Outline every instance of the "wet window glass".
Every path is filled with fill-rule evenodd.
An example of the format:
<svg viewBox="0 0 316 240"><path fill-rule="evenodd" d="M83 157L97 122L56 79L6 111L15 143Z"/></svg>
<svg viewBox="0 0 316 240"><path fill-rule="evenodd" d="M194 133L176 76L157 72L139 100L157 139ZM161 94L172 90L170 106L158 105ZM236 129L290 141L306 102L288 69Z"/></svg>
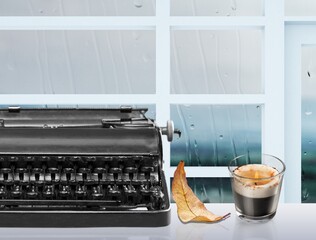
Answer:
<svg viewBox="0 0 316 240"><path fill-rule="evenodd" d="M233 201L231 186L230 179L228 178L187 178L188 184L201 201L205 203L232 203ZM171 202L174 202L173 198ZM171 181L172 183L172 178Z"/></svg>
<svg viewBox="0 0 316 240"><path fill-rule="evenodd" d="M213 1L207 0L171 0L171 15L180 16L262 16L264 13L264 0L211 0Z"/></svg>
<svg viewBox="0 0 316 240"><path fill-rule="evenodd" d="M315 183L316 171L316 131L315 127L316 117L316 95L315 91L316 87L316 46L302 46L302 70L301 74L302 88L302 118L301 148L302 156L302 202L307 203L316 203L316 187Z"/></svg>
<svg viewBox="0 0 316 240"><path fill-rule="evenodd" d="M171 32L171 93L178 94L254 94L263 93L262 84L262 50L263 34L262 30L257 30L252 30L175 30Z"/></svg>
<svg viewBox="0 0 316 240"><path fill-rule="evenodd" d="M240 155L247 155L250 160L258 158L261 153L261 138L262 134L261 127L261 105L171 105L171 117L174 121L175 127L181 130L182 134L181 138L175 138L171 145L171 166L177 166L180 160L184 160L186 166L227 166L230 160Z"/></svg>
<svg viewBox="0 0 316 240"><path fill-rule="evenodd" d="M112 30L108 31L98 30L94 31L82 30L47 30L27 31L0 31L0 81L1 85L0 94L144 94L155 94L155 31L137 30Z"/></svg>
<svg viewBox="0 0 316 240"><path fill-rule="evenodd" d="M315 16L316 14L316 1L314 0L285 0L285 15L290 16Z"/></svg>
<svg viewBox="0 0 316 240"><path fill-rule="evenodd" d="M155 15L155 0L48 0L0 0L0 16L150 16Z"/></svg>

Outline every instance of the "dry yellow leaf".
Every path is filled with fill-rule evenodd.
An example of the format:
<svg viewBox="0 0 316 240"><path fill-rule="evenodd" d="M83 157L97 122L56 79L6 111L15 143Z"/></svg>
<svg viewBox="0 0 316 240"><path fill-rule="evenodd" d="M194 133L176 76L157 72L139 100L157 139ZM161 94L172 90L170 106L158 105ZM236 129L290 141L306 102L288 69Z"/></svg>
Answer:
<svg viewBox="0 0 316 240"><path fill-rule="evenodd" d="M191 222L189 221L196 222L217 222L226 219L230 214L222 216L218 216L207 210L205 206L198 198L193 192L191 188L187 184L186 174L184 168L184 162L181 160L174 174L174 178L172 184L172 194L177 206L177 210L179 219L183 222Z"/></svg>

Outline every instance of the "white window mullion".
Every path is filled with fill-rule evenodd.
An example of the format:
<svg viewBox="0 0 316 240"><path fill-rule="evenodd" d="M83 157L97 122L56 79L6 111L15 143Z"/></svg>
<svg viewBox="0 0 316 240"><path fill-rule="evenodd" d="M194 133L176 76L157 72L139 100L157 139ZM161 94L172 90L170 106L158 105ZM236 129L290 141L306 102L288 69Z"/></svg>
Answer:
<svg viewBox="0 0 316 240"><path fill-rule="evenodd" d="M293 164L287 165L285 186L287 190L285 193L286 201L292 203L301 203L301 170L302 172L301 157L301 72L296 69L301 69L301 37L303 33L297 32L295 26L286 28L286 50L285 54L286 64L286 80L285 89L286 93L285 97L286 103L285 108L288 110L286 111L285 134L286 149L285 156L287 161Z"/></svg>
<svg viewBox="0 0 316 240"><path fill-rule="evenodd" d="M186 177L189 178L218 178L229 177L229 174L228 167L224 166L220 167L221 166L207 167L195 167L185 166ZM174 172L176 169L176 167L171 167L171 172Z"/></svg>
<svg viewBox="0 0 316 240"><path fill-rule="evenodd" d="M178 94L174 95L170 95L170 103L175 104L218 104L223 105L256 104L263 104L265 101L265 95L263 94Z"/></svg>
<svg viewBox="0 0 316 240"><path fill-rule="evenodd" d="M241 28L254 28L263 27L265 24L265 18L260 16L261 17L205 17L194 16L190 17L170 17L170 25L174 28L178 30L187 29L206 29L213 28L224 29L236 27Z"/></svg>
<svg viewBox="0 0 316 240"><path fill-rule="evenodd" d="M283 0L277 1L278 3L274 0L266 0L266 12L267 24L265 28L265 56L264 54L265 83L264 87L266 103L265 102L263 133L264 133L263 144L263 151L277 156L284 159L284 30L283 11L284 5Z"/></svg>
<svg viewBox="0 0 316 240"><path fill-rule="evenodd" d="M262 152L274 155L286 161L285 157L284 131L284 53L284 1L266 0L266 16L265 39L265 59L264 63L265 65L264 69L265 77L265 89L266 100L263 115L263 127L262 131L263 135L263 145ZM284 200L284 194L282 194L281 201ZM286 162L286 164L291 164L290 162ZM285 188L287 187L285 183Z"/></svg>
<svg viewBox="0 0 316 240"><path fill-rule="evenodd" d="M159 126L165 126L168 119L170 119L170 105L169 101L170 89L170 27L169 23L170 5L170 0L157 0L156 3L156 95L157 99L156 104L156 120ZM165 136L163 136L163 152L164 168L168 189L170 189L170 178L173 173L170 168L170 143L167 141Z"/></svg>
<svg viewBox="0 0 316 240"><path fill-rule="evenodd" d="M315 24L316 22L316 16L286 16L285 19L286 24L289 25L297 25L295 24L304 25Z"/></svg>
<svg viewBox="0 0 316 240"><path fill-rule="evenodd" d="M116 16L112 17L86 17L88 16L80 17L37 17L0 17L0 30L57 30L55 29L64 30L131 30L129 29L138 30L154 30L155 22L155 17L120 17Z"/></svg>

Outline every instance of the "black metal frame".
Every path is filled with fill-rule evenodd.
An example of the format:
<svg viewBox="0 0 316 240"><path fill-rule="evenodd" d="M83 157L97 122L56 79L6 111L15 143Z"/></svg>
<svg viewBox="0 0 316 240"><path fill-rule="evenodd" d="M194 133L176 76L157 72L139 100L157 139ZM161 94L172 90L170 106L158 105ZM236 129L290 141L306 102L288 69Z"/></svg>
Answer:
<svg viewBox="0 0 316 240"><path fill-rule="evenodd" d="M152 120L145 117L146 109L133 109L129 107L125 107L118 109L22 109L15 107L7 110L0 110L0 227L152 227L165 226L170 223L170 204L166 182L162 166L162 146L161 131ZM55 195L46 195L46 186L56 186L60 190L53 191ZM81 198L77 190L78 186L85 185L87 195ZM101 191L93 195L93 186L100 186ZM119 190L107 190L115 185ZM140 172L133 176L136 168ZM59 179L54 179L57 174ZM72 143L77 142L79 146Z"/></svg>

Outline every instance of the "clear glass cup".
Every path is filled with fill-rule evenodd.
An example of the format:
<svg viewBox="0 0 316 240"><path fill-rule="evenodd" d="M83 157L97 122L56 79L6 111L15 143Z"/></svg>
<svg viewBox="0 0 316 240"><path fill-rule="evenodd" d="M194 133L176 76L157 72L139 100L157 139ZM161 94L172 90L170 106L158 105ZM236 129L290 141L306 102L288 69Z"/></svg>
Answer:
<svg viewBox="0 0 316 240"><path fill-rule="evenodd" d="M271 219L275 216L278 204L282 183L284 173L286 168L284 163L278 158L271 155L263 154L258 159L250 160L248 155L244 155L237 157L231 161L228 167L231 178L231 182L237 216L243 219L251 221L266 221Z"/></svg>

